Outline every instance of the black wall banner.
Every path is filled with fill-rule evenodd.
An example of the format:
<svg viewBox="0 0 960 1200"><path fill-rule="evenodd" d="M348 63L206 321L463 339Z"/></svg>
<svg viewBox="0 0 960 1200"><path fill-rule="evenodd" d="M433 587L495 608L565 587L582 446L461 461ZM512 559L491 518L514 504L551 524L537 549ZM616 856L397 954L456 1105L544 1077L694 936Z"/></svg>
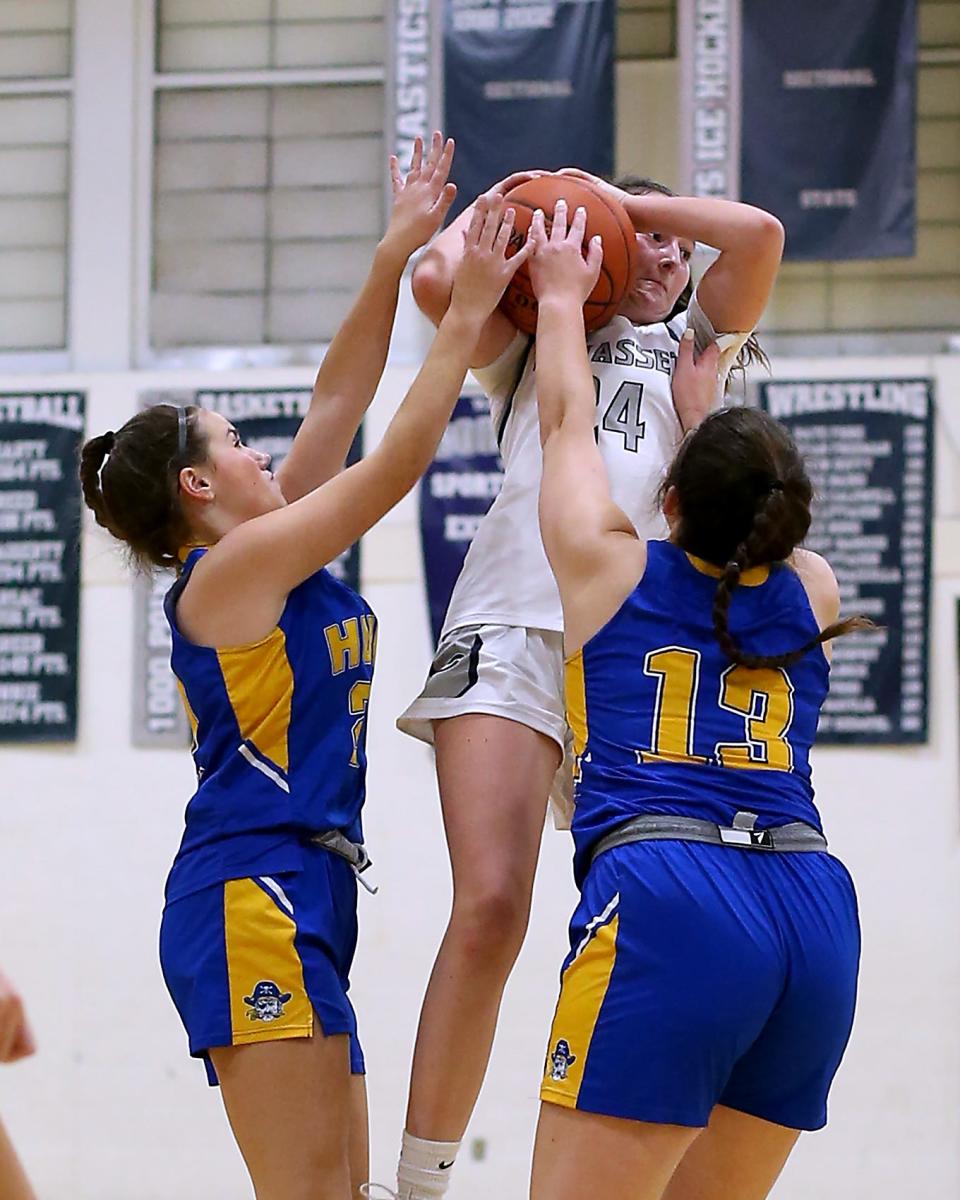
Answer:
<svg viewBox="0 0 960 1200"><path fill-rule="evenodd" d="M76 392L0 394L0 742L72 741L76 738L79 598L80 489L77 466L84 424L85 394Z"/></svg>
<svg viewBox="0 0 960 1200"><path fill-rule="evenodd" d="M170 574L162 573L138 583L135 629L135 673L133 719L133 744L140 746L184 746L189 740L186 718L170 666L170 634L161 603L172 581ZM224 416L236 427L244 444L270 454L275 470L289 452L294 436L309 408L312 392L309 388L282 389L212 389L151 393L142 397L144 404L199 405ZM359 589L360 549L358 542L327 566L331 573L354 589ZM347 458L351 464L362 456L362 429L358 432Z"/></svg>
<svg viewBox="0 0 960 1200"><path fill-rule="evenodd" d="M420 489L420 519L422 552L430 622L435 645L438 640L452 591L470 543L482 518L500 491L503 475L490 414L489 398L482 395L463 395L459 399L434 461L423 479Z"/></svg>
<svg viewBox="0 0 960 1200"><path fill-rule="evenodd" d="M760 384L760 405L789 428L803 454L817 495L812 528L805 545L828 559L840 583L843 615L864 614L884 628L835 640L829 694L822 712L818 742L828 744L897 744L926 742L928 722L928 665L933 467L933 383L928 379L847 380L779 381Z"/></svg>
<svg viewBox="0 0 960 1200"><path fill-rule="evenodd" d="M740 198L777 214L787 230L786 259L849 259L913 255L915 235L915 158L916 0L742 0L742 168ZM712 0L687 0L702 8Z"/></svg>
<svg viewBox="0 0 960 1200"><path fill-rule="evenodd" d="M614 129L614 0L546 0L540 4L524 0L445 0L444 61L444 132L458 141L452 176L459 188L454 215L493 183L515 171L530 168L556 169L572 164L597 174L610 174L613 169Z"/></svg>

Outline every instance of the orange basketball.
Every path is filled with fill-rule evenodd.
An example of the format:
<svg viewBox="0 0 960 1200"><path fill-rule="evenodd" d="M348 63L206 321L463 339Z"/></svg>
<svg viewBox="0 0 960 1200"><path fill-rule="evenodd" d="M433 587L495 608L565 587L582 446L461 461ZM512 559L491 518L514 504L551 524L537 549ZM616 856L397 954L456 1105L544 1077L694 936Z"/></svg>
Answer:
<svg viewBox="0 0 960 1200"><path fill-rule="evenodd" d="M603 260L597 284L584 305L585 326L588 331L604 326L615 315L634 279L637 268L636 234L631 222L622 206L595 187L574 176L551 174L533 178L515 187L505 197L505 204L516 209L515 227L508 254L513 254L523 245L534 213L539 208L543 210L548 235L557 199L565 199L568 209L568 220L572 220L576 207L585 207L587 215L585 245L598 233L602 238ZM537 300L532 288L526 264L522 264L512 279L499 306L517 327L527 333L535 333L537 318Z"/></svg>

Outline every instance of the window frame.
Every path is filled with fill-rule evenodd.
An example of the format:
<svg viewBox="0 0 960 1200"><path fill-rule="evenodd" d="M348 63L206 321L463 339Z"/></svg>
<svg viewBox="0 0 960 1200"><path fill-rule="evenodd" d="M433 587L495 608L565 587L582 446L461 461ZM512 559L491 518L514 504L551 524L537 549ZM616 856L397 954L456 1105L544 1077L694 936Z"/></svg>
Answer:
<svg viewBox="0 0 960 1200"><path fill-rule="evenodd" d="M181 90L312 86L338 84L379 84L384 90L385 110L384 141L389 140L389 64L391 36L390 0L385 3L386 62L381 66L306 68L283 68L160 72L157 65L159 0L140 0L140 44L138 50L138 76L141 81L136 160L136 201L134 327L133 361L136 369L275 367L314 364L322 357L328 342L213 345L156 348L151 341L151 315L153 272L157 106L159 93Z"/></svg>
<svg viewBox="0 0 960 1200"><path fill-rule="evenodd" d="M70 106L66 152L66 176L67 180L66 203L65 271L63 294L64 346L21 350L0 349L0 371L10 374L53 373L68 371L71 365L72 281L74 177L74 140L76 117L75 84L77 0L69 0L69 49L66 76L35 76L12 79L0 79L0 99L19 96L58 96L67 98Z"/></svg>

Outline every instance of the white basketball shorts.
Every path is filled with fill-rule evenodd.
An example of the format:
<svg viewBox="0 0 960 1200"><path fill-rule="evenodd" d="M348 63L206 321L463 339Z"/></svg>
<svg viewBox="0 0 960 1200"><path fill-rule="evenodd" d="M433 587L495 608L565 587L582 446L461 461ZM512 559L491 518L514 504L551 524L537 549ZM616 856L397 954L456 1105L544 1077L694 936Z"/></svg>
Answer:
<svg viewBox="0 0 960 1200"><path fill-rule="evenodd" d="M563 757L550 796L556 828L569 828L573 808L572 785L572 740L565 717L563 674L563 636L561 632L516 626L470 625L449 631L443 638L434 656L423 690L396 721L398 729L432 745L434 721L470 713L483 713L503 717L530 727L555 741Z"/></svg>

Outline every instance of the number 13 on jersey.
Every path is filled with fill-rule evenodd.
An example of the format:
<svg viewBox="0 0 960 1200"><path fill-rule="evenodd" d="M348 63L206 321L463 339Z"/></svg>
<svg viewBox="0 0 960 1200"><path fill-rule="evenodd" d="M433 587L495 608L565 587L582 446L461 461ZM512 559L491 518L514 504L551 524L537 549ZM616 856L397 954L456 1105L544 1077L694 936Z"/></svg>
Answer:
<svg viewBox="0 0 960 1200"><path fill-rule="evenodd" d="M637 749L638 762L711 762L729 768L792 771L794 754L787 738L794 714L792 683L783 668L749 669L733 664L720 676L719 694L713 699L701 681L701 652L672 645L648 652L644 662L644 674L656 680L656 693L649 749ZM698 708L711 703L743 720L743 740L717 741L709 755L694 753Z"/></svg>

